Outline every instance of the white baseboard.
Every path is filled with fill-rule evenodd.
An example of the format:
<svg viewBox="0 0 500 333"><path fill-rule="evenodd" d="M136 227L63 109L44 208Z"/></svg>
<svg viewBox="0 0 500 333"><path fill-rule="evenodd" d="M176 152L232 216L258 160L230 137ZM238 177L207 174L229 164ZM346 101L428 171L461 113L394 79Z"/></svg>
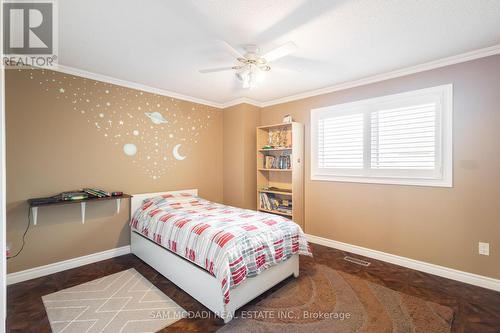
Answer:
<svg viewBox="0 0 500 333"><path fill-rule="evenodd" d="M360 255L416 270L485 288L497 291L500 291L500 280L437 265L391 254L358 246L349 244L312 235L306 234L308 240L313 243ZM88 264L104 260L130 253L130 245L118 248L112 249L88 255L30 269L13 273L7 274L7 285L16 283L74 268Z"/></svg>
<svg viewBox="0 0 500 333"><path fill-rule="evenodd" d="M7 274L7 285L16 283L32 279L51 274L70 269L96 262L127 254L131 252L129 245L121 247L71 259L46 265L33 268L13 273Z"/></svg>
<svg viewBox="0 0 500 333"><path fill-rule="evenodd" d="M307 234L306 236L309 241L313 243L360 255L416 270L458 281L485 288L497 291L500 291L500 280L445 267L387 253L358 246Z"/></svg>

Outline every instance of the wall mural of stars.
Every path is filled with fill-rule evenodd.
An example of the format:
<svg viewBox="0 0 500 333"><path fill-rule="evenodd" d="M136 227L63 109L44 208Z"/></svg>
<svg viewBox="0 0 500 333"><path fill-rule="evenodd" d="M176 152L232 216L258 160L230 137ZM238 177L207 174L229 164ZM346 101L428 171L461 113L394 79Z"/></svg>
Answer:
<svg viewBox="0 0 500 333"><path fill-rule="evenodd" d="M19 70L25 72L29 79L37 81L41 88L47 92L56 92L56 99L67 106L69 111L76 113L81 117L83 123L94 128L97 134L102 136L103 140L116 146L115 154L124 154L149 177L156 180L161 178L172 167L188 159L194 145L199 143L201 133L210 126L218 109L200 104L189 103L173 98L151 93L144 92L98 81L67 75L62 75L53 71L37 69Z"/></svg>

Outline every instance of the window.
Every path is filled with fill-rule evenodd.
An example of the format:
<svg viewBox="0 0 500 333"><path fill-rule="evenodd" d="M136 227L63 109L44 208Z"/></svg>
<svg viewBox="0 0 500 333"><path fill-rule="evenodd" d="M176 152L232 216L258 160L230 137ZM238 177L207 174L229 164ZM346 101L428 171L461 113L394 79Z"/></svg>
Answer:
<svg viewBox="0 0 500 333"><path fill-rule="evenodd" d="M452 187L452 84L426 89L311 110L311 179L337 181Z"/></svg>

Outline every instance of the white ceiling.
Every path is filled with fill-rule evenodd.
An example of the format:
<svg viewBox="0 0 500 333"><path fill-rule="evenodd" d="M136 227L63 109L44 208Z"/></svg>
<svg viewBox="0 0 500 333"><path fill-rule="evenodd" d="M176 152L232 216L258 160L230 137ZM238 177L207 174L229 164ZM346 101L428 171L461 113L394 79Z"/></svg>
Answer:
<svg viewBox="0 0 500 333"><path fill-rule="evenodd" d="M218 103L223 103L242 97L264 102L422 63L490 46L500 44L500 0L169 0L59 0L59 63L66 66L141 84ZM252 90L243 89L232 72L200 74L199 69L232 65L235 59L215 41L224 40L237 47L247 44L257 44L265 51L288 41L294 41L300 48L294 54L275 62L264 83Z"/></svg>

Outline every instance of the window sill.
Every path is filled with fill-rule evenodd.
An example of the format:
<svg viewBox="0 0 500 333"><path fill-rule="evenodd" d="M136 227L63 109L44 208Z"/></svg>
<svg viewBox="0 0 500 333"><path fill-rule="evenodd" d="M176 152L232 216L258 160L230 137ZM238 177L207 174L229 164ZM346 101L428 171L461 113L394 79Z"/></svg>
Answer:
<svg viewBox="0 0 500 333"><path fill-rule="evenodd" d="M372 184L395 185L416 186L437 187L441 187L452 188L453 184L452 179L412 179L404 178L370 177L343 176L321 175L311 175L311 181L319 181L342 182L359 183Z"/></svg>

